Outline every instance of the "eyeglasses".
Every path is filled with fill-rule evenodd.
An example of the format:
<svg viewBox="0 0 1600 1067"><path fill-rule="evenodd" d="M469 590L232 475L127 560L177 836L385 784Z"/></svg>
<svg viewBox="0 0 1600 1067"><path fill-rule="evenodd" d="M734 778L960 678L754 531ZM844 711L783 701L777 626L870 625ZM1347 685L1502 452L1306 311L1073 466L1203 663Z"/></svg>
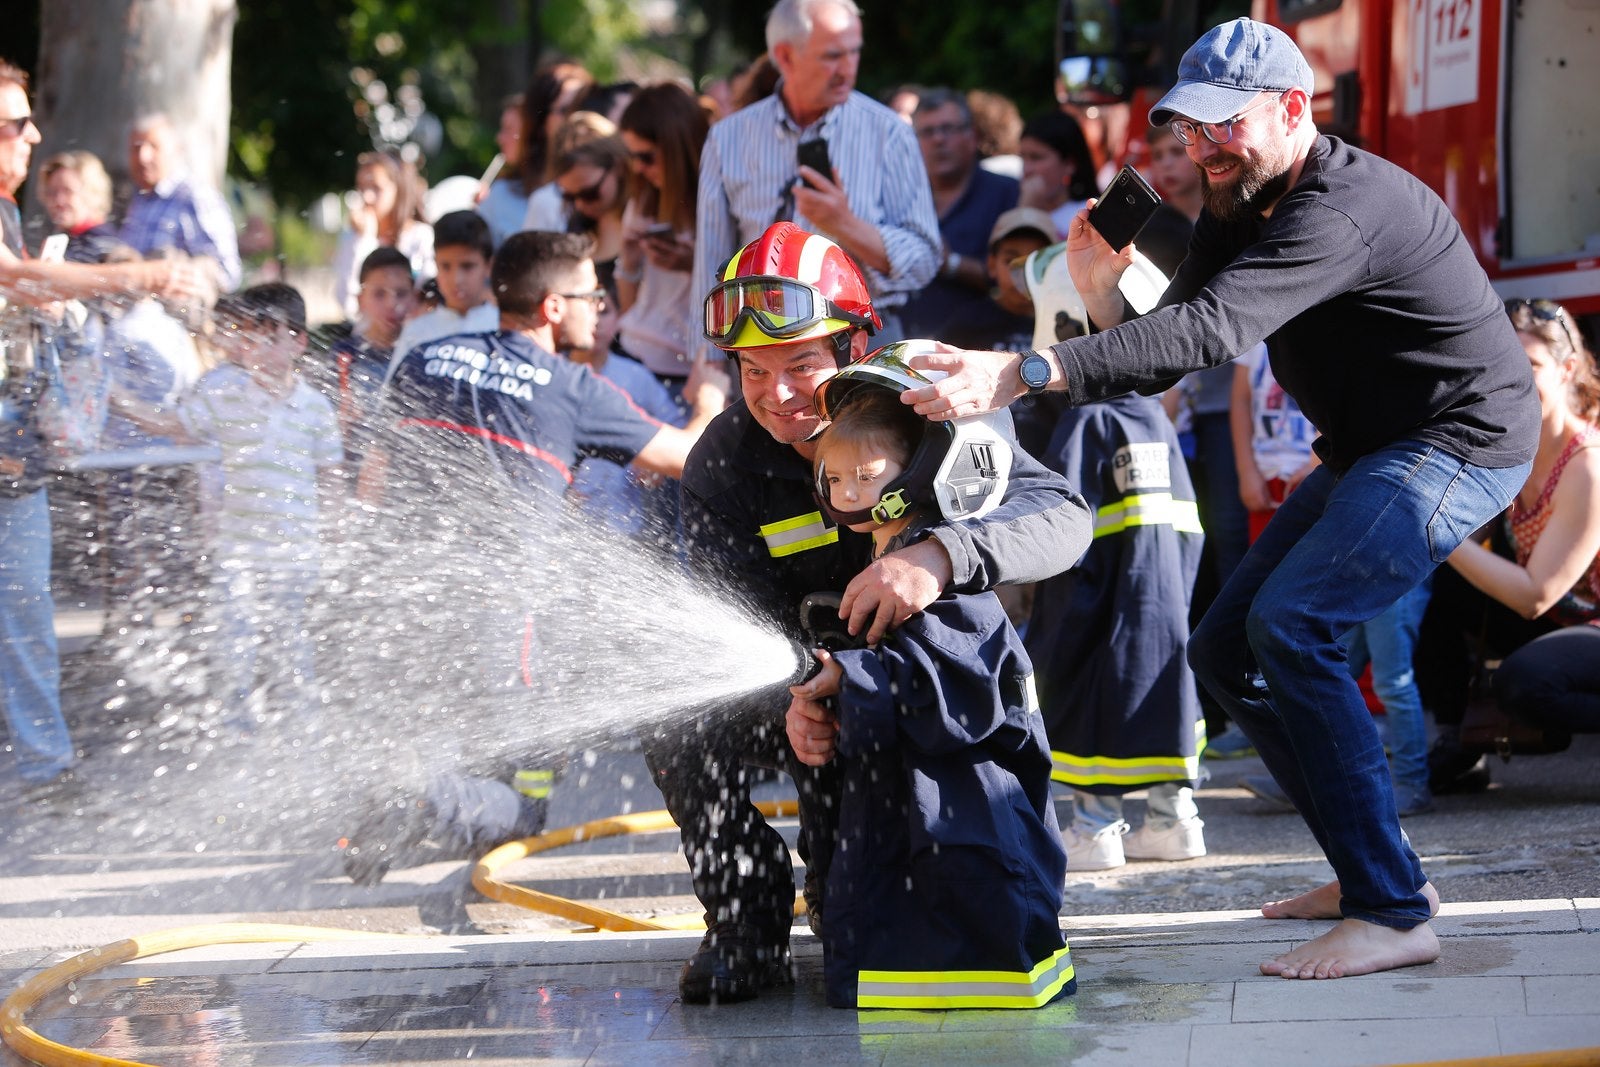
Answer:
<svg viewBox="0 0 1600 1067"><path fill-rule="evenodd" d="M773 276L758 276L732 279L716 286L705 301L704 337L716 344L734 339L745 321L751 321L761 333L775 340L787 340L798 336L825 319L836 319L853 326L864 327L871 325L868 318L844 310L812 286L792 279Z"/></svg>
<svg viewBox="0 0 1600 1067"><path fill-rule="evenodd" d="M971 127L971 123L948 123L921 127L916 130L917 137L922 140L930 141L947 137L953 137L969 131Z"/></svg>
<svg viewBox="0 0 1600 1067"><path fill-rule="evenodd" d="M1505 302L1505 308L1514 325L1519 329L1523 328L1530 318L1538 322L1556 322L1560 327L1567 340L1570 352L1575 353L1579 351L1579 347L1564 314L1564 308L1556 302L1546 299L1533 299L1515 298Z"/></svg>
<svg viewBox="0 0 1600 1067"><path fill-rule="evenodd" d="M608 170L601 178L588 187L573 192L561 191L562 200L568 203L573 203L577 202L590 203L603 199L603 187L611 172Z"/></svg>
<svg viewBox="0 0 1600 1067"><path fill-rule="evenodd" d="M1284 90L1273 96L1264 98L1251 105L1231 118L1215 123L1196 123L1186 118L1174 118L1167 125L1178 141L1187 146L1197 144L1196 130L1202 132L1208 141L1218 145L1230 143L1233 135L1233 125L1241 120L1244 116L1270 102L1281 99L1288 90Z"/></svg>
<svg viewBox="0 0 1600 1067"><path fill-rule="evenodd" d="M656 151L651 149L636 151L630 151L629 154L630 159L642 167L650 167L654 165L657 159Z"/></svg>
<svg viewBox="0 0 1600 1067"><path fill-rule="evenodd" d="M0 119L0 138L10 139L21 136L31 124L38 131L38 126L31 114L7 119Z"/></svg>
<svg viewBox="0 0 1600 1067"><path fill-rule="evenodd" d="M591 291L580 293L559 293L555 294L566 299L589 301L593 302L597 313L604 311L607 303L607 291L602 287Z"/></svg>

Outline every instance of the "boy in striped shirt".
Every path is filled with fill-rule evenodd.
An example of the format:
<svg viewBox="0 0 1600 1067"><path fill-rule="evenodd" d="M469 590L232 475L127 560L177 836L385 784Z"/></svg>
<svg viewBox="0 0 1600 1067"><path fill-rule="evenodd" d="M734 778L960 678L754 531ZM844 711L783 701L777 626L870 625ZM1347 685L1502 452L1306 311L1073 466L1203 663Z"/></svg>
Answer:
<svg viewBox="0 0 1600 1067"><path fill-rule="evenodd" d="M273 282L246 289L218 307L219 340L227 360L205 375L172 416L135 415L146 428L219 447L220 459L202 469L200 511L206 528L211 581L205 609L213 634L214 693L224 701L225 723L246 734L264 720L264 709L250 706L259 667L267 673L261 684L274 712L299 712L315 706L312 635L306 629L307 602L320 574L319 503L336 498L331 491L344 455L333 405L297 375L296 362L306 343L304 298L291 286Z"/></svg>

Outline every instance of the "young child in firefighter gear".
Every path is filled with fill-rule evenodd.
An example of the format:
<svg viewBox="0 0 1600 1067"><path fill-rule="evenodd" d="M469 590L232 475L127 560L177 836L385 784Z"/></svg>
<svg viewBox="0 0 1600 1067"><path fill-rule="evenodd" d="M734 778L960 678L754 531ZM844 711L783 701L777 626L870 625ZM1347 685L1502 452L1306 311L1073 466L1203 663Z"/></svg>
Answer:
<svg viewBox="0 0 1600 1067"><path fill-rule="evenodd" d="M816 652L821 671L791 691L821 716L837 716L836 756L843 781L837 843L827 879L822 937L827 1001L835 1007L964 1008L1034 1008L1075 990L1074 966L1059 926L1065 862L1050 793L1048 748L1033 694L1031 664L995 593L944 594L872 648ZM951 423L928 423L899 401L897 392L919 376L880 355L846 368L816 391L816 409L832 423L819 440L815 461L818 503L836 523L872 537L879 556L917 539L944 513L947 519L1002 491L1010 450L984 426L953 428Z"/></svg>
<svg viewBox="0 0 1600 1067"><path fill-rule="evenodd" d="M1025 645L1039 667L1038 693L1049 735L1055 780L1073 788L1074 820L1063 832L1070 870L1100 870L1121 866L1128 860L1185 860L1205 855L1202 826L1193 797L1203 726L1195 680L1186 660L1190 596L1203 544L1193 490L1173 426L1155 399L1131 395L1065 411L1041 460L1078 486L1097 514L1092 545L1078 565L1038 585ZM1123 795L1148 788L1148 817L1132 835L1123 816Z"/></svg>

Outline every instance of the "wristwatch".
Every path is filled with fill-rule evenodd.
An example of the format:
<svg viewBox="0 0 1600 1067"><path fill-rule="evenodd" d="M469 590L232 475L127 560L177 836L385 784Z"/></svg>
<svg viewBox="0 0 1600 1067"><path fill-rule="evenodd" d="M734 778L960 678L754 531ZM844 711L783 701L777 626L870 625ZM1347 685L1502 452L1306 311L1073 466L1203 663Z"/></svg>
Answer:
<svg viewBox="0 0 1600 1067"><path fill-rule="evenodd" d="M1052 373L1051 365L1045 357L1035 351L1024 356L1019 367L1020 376L1030 395L1038 394L1048 386Z"/></svg>

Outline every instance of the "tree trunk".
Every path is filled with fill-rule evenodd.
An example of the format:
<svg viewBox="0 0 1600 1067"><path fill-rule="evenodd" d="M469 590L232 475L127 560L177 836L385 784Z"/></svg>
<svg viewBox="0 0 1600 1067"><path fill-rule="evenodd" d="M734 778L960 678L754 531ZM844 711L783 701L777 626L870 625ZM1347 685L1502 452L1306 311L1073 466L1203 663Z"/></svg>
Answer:
<svg viewBox="0 0 1600 1067"><path fill-rule="evenodd" d="M220 189L228 155L231 57L236 0L50 0L42 5L38 75L33 88L33 108L44 138L34 153L34 173L49 155L79 148L96 154L125 194L128 174L127 141L131 126L139 117L159 111L169 116L184 148L190 173ZM30 181L28 192L29 207L36 208L43 190Z"/></svg>

